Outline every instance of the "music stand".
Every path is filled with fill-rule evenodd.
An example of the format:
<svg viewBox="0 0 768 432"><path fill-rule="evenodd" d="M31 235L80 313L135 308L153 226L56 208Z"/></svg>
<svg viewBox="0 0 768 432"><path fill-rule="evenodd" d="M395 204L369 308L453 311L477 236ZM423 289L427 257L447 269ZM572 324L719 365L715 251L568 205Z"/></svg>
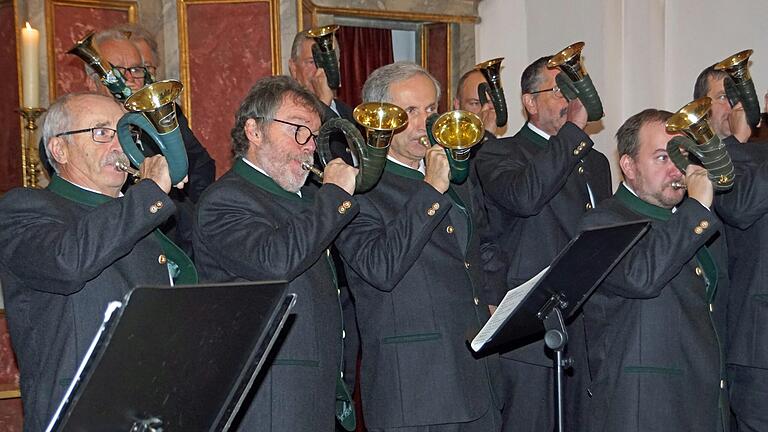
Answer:
<svg viewBox="0 0 768 432"><path fill-rule="evenodd" d="M46 430L55 431L105 430L132 432L227 431L266 358L295 301L295 294L286 294L287 284L283 282L263 282L173 287L139 287L127 294L122 306L105 322L78 374Z"/></svg>
<svg viewBox="0 0 768 432"><path fill-rule="evenodd" d="M543 329L545 344L555 352L557 419L557 431L563 431L563 398L562 391L564 370L570 366L570 359L563 359L563 352L567 345L568 337L564 321L573 317L587 299L620 260L648 229L649 222L643 221L589 229L584 231L571 240L547 269L507 295L491 318L471 343L471 348L477 352L488 353L508 348L513 342L541 334ZM516 299L513 294L520 288Z"/></svg>

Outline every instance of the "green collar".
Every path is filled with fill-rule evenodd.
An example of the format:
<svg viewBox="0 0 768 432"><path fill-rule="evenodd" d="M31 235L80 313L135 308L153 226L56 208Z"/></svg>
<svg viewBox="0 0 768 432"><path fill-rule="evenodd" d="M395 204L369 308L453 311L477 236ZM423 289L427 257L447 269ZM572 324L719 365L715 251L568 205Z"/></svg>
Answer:
<svg viewBox="0 0 768 432"><path fill-rule="evenodd" d="M644 216L661 221L666 221L670 219L672 215L671 209L667 209L645 202L627 189L627 187L622 183L615 194L615 197L630 209Z"/></svg>
<svg viewBox="0 0 768 432"><path fill-rule="evenodd" d="M281 187L271 178L260 172L248 164L241 158L237 158L234 164L233 169L234 172L242 177L247 181L260 188L274 195L284 198L296 201L305 201L298 194L287 191Z"/></svg>
<svg viewBox="0 0 768 432"><path fill-rule="evenodd" d="M516 135L516 137L521 137L526 139L534 144L539 147L543 149L547 147L549 141L534 131L528 126L528 122L527 121Z"/></svg>
<svg viewBox="0 0 768 432"><path fill-rule="evenodd" d="M52 178L47 188L50 191L69 200L91 207L96 207L112 200L112 197L98 193L86 190L66 180L55 174Z"/></svg>
<svg viewBox="0 0 768 432"><path fill-rule="evenodd" d="M385 171L389 172L396 175L417 180L424 180L424 175L420 171L410 168L409 168L387 159L385 167Z"/></svg>

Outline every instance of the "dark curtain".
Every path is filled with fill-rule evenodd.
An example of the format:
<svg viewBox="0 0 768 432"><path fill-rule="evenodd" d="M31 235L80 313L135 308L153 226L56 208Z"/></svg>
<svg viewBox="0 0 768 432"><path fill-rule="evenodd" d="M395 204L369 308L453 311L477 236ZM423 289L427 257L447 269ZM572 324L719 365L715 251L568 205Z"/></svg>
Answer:
<svg viewBox="0 0 768 432"><path fill-rule="evenodd" d="M393 55L391 31L384 29L342 26L336 33L340 48L340 64L341 86L338 92L338 98L353 108L361 103L361 93L364 82L373 70L393 62Z"/></svg>

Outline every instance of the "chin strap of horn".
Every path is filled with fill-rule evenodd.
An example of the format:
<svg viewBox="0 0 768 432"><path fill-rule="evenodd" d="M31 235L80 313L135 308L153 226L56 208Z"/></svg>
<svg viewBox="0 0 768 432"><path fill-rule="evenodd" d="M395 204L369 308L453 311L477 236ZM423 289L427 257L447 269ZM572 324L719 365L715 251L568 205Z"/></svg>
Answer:
<svg viewBox="0 0 768 432"><path fill-rule="evenodd" d="M577 42L567 47L552 57L547 64L548 69L557 68L561 71L556 77L556 84L560 89L564 97L570 101L578 97L586 109L588 117L588 121L596 121L602 118L604 114L602 103L595 87L590 77L583 66L581 59L581 52L584 46L584 42Z"/></svg>
<svg viewBox="0 0 768 432"><path fill-rule="evenodd" d="M756 128L760 120L760 112L759 101L751 75L748 66L749 58L754 52L750 49L739 52L720 62L714 66L715 70L727 72L728 77L724 78L724 86L729 102L732 107L741 102L746 114L747 122L752 128Z"/></svg>
<svg viewBox="0 0 768 432"><path fill-rule="evenodd" d="M340 26L336 25L331 25L307 30L307 35L316 41L312 46L312 53L316 66L324 69L326 74L328 84L330 88L335 90L340 88L340 82L339 63L333 41L334 35Z"/></svg>
<svg viewBox="0 0 768 432"><path fill-rule="evenodd" d="M122 116L117 125L118 139L123 150L135 167L139 167L143 161L145 157L136 145L131 132L131 126L141 129L155 142L160 149L168 164L171 181L174 185L182 181L187 174L188 168L188 159L182 136L180 132L175 110L175 102L183 88L182 84L175 80L166 80L154 83L144 87L127 99L124 105L129 112Z"/></svg>
<svg viewBox="0 0 768 432"><path fill-rule="evenodd" d="M428 140L432 145L437 144L445 148L450 168L450 181L456 184L461 184L465 182L469 173L470 152L471 148L482 140L484 135L484 127L481 119L476 115L470 112L461 110L454 110L441 115L433 114L426 119L426 128Z"/></svg>
<svg viewBox="0 0 768 432"><path fill-rule="evenodd" d="M500 71L501 63L505 58L496 58L476 65L475 68L481 72L487 82L478 84L478 96L481 104L487 103L489 94L496 114L496 127L504 127L507 123L508 116L507 111L507 106L503 89L501 84Z"/></svg>
<svg viewBox="0 0 768 432"><path fill-rule="evenodd" d="M99 52L93 44L93 38L96 33L92 32L88 34L66 53L75 55L85 62L99 77L102 84L107 88L114 98L120 101L124 101L133 94L131 90L125 83L124 78L119 71L103 58Z"/></svg>
<svg viewBox="0 0 768 432"><path fill-rule="evenodd" d="M386 157L391 140L396 130L400 129L408 123L407 113L401 108L395 105L387 103L372 102L359 105L353 110L353 118L367 130L365 139L355 125L343 118L334 118L324 123L321 127L316 140L316 148L321 162L325 167L333 158L330 148L330 135L336 131L342 132L358 160L358 173L356 177L355 192L359 193L368 191L378 182L386 164Z"/></svg>
<svg viewBox="0 0 768 432"><path fill-rule="evenodd" d="M689 154L694 155L708 171L708 176L716 191L726 191L731 189L735 180L735 173L731 158L724 145L712 129L708 121L711 102L709 96L695 100L683 107L666 122L666 130L672 133L681 132L686 135L673 137L667 144L667 151L670 158L683 173L690 163L687 157L683 156L681 149L687 150Z"/></svg>

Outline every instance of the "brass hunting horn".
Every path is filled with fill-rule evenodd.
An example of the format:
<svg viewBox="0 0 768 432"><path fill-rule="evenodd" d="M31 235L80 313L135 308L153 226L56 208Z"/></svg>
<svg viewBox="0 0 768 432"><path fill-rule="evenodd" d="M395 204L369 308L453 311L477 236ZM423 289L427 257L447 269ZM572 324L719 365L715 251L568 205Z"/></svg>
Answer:
<svg viewBox="0 0 768 432"><path fill-rule="evenodd" d="M339 63L333 41L335 32L339 29L339 25L330 25L307 30L307 35L313 39L315 43L312 47L312 53L316 66L325 70L326 75L329 87L335 90L340 87Z"/></svg>
<svg viewBox="0 0 768 432"><path fill-rule="evenodd" d="M484 138L485 129L481 119L473 113L462 110L453 110L440 115L433 114L427 118L426 123L427 137L422 137L422 143L427 145L426 140L432 145L437 144L445 148L450 167L450 179L452 183L460 184L466 181L469 171L470 149Z"/></svg>
<svg viewBox="0 0 768 432"><path fill-rule="evenodd" d="M727 72L728 77L724 79L724 86L729 102L732 107L741 102L746 114L747 122L752 128L756 127L760 120L760 110L758 98L748 67L749 58L753 52L750 48L733 55L718 63L714 67L715 70Z"/></svg>
<svg viewBox="0 0 768 432"><path fill-rule="evenodd" d="M325 166L333 158L330 148L329 138L334 131L339 130L344 134L359 162L358 167L359 171L356 177L355 192L364 192L370 190L379 180L386 164L386 157L391 140L396 131L404 127L408 122L408 116L403 109L395 105L383 102L372 102L359 105L354 109L353 114L354 120L366 129L365 139L355 125L342 118L334 118L326 122L321 126L317 139L317 150L321 163ZM317 175L322 175L318 168L306 166L304 168L310 170Z"/></svg>
<svg viewBox="0 0 768 432"><path fill-rule="evenodd" d="M120 101L124 101L131 95L132 91L125 83L124 78L119 71L112 66L109 62L104 59L93 44L94 31L88 34L66 53L75 55L85 62L99 77L102 83L110 92L114 98Z"/></svg>
<svg viewBox="0 0 768 432"><path fill-rule="evenodd" d="M668 132L675 133L681 132L685 135L673 137L667 144L667 151L670 158L681 171L685 171L689 163L688 159L682 155L681 149L685 149L696 157L708 171L708 176L716 191L726 191L732 188L735 178L735 173L731 158L724 145L709 124L711 101L710 97L703 97L687 104L666 121L666 128Z"/></svg>
<svg viewBox="0 0 768 432"><path fill-rule="evenodd" d="M596 121L604 116L602 103L596 89L581 60L581 52L585 45L584 42L577 42L565 48L550 59L547 64L548 69L557 68L561 71L556 77L556 82L562 93L568 100L572 100L578 97L586 109L588 116L588 121Z"/></svg>
<svg viewBox="0 0 768 432"><path fill-rule="evenodd" d="M507 123L507 106L500 76L501 63L505 58L496 58L476 65L475 69L481 72L487 82L478 84L478 96L481 104L487 103L488 94L494 107L496 114L496 127L504 127Z"/></svg>
<svg viewBox="0 0 768 432"><path fill-rule="evenodd" d="M172 184L176 184L182 181L187 174L188 168L187 154L179 128L175 110L175 102L184 87L179 81L171 80L165 80L148 85L139 90L127 99L124 105L128 112L118 122L117 127L118 139L123 150L134 166L139 167L145 158L144 154L140 151L133 139L130 126L134 126L142 129L155 142L167 161ZM125 164L118 164L118 169L126 170L120 166Z"/></svg>

